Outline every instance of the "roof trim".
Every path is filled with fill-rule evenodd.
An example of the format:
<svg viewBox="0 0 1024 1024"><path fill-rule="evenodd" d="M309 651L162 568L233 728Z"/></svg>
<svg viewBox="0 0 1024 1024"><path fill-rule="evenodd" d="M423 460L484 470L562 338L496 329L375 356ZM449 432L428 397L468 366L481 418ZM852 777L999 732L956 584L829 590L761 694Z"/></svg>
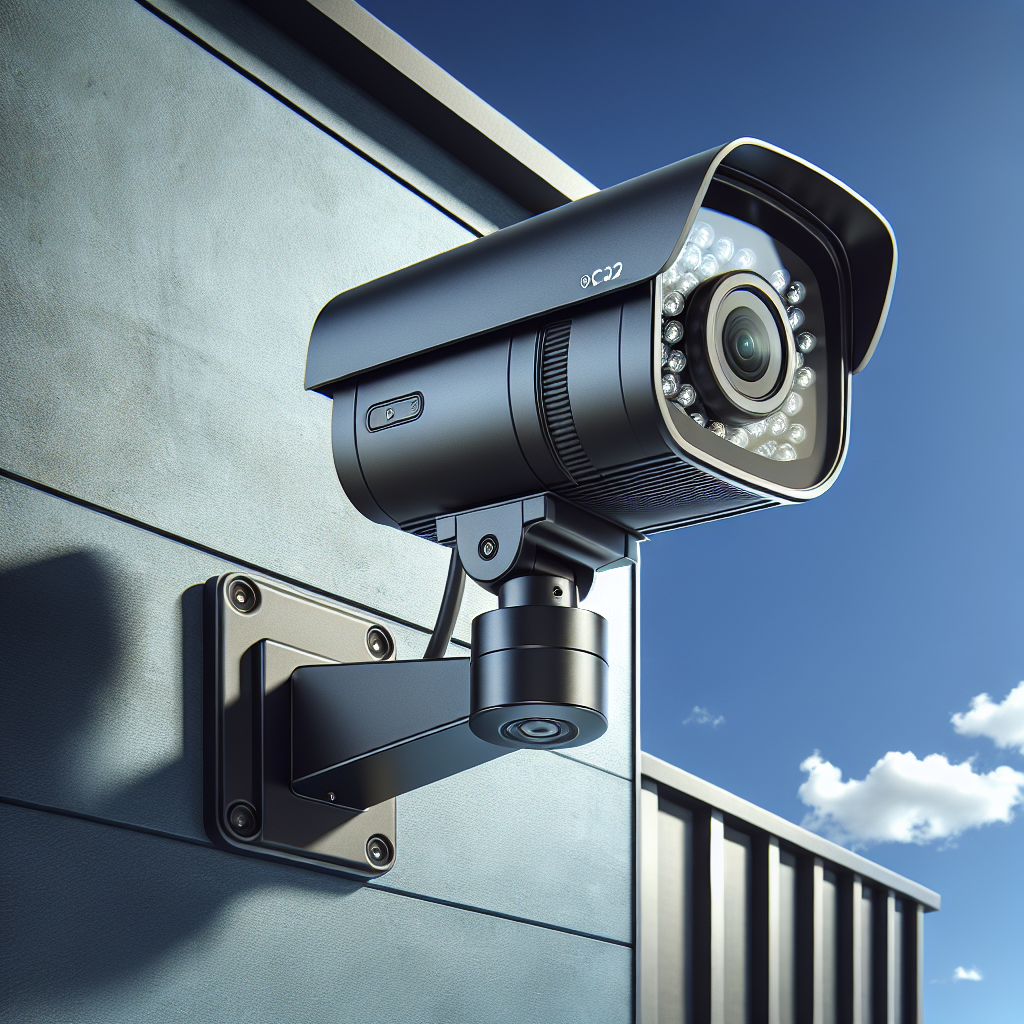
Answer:
<svg viewBox="0 0 1024 1024"><path fill-rule="evenodd" d="M352 0L245 0L248 5L328 65L361 88L533 214L540 213L596 192L596 187L363 8Z"/></svg>
<svg viewBox="0 0 1024 1024"><path fill-rule="evenodd" d="M641 772L643 776L721 811L854 873L869 881L915 900L927 911L940 910L941 896L927 888L786 820L781 817L647 753L641 753Z"/></svg>

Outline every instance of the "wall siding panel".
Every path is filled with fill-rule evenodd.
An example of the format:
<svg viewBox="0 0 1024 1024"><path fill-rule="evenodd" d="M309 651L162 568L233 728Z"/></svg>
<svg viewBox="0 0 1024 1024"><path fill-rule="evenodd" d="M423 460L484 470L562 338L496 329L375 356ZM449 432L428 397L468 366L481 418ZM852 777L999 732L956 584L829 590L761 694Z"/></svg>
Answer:
<svg viewBox="0 0 1024 1024"><path fill-rule="evenodd" d="M399 798L397 866L369 885L213 849L202 825L202 582L242 567L332 597L389 625L402 658L420 657L440 599L449 554L437 546L362 519L340 491L330 454L330 401L301 389L309 330L322 304L342 290L473 238L458 219L511 220L518 209L365 94L303 58L297 46L230 0L208 5L165 3L208 43L208 50L134 0L87 0L75 5L16 0L0 10L0 168L5 184L0 211L0 549L0 818L3 831L2 1018L37 1021L630 1021L633 1013L635 572L624 568L600 575L586 604L610 619L610 731L592 746L565 753L524 751ZM470 585L457 633L465 645L472 616L496 603ZM310 112L305 118L218 57L216 48Z"/></svg>
<svg viewBox="0 0 1024 1024"><path fill-rule="evenodd" d="M631 950L627 947L381 891L336 878L82 820L0 804L0 828L5 836L0 862L3 967L0 1017L19 1024L62 1021L89 1024L195 1021L334 1024L449 1022L625 1022L631 1020Z"/></svg>

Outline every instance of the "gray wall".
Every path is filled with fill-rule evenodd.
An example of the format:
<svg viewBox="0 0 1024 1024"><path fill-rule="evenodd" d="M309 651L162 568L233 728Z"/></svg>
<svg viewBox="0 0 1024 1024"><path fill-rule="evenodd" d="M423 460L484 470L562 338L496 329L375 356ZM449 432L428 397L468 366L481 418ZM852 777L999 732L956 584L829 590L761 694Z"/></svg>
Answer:
<svg viewBox="0 0 1024 1024"><path fill-rule="evenodd" d="M0 1013L5 1021L628 1021L633 1004L634 573L620 569L601 575L587 604L610 617L614 658L611 730L600 741L572 753L520 752L398 799L398 864L385 877L367 885L214 850L202 827L201 601L197 584L241 565L374 613L394 629L400 657L419 657L437 609L448 561L445 550L363 520L344 499L329 456L329 401L301 389L308 330L321 305L338 291L462 242L519 215L514 204L375 102L231 3L159 6L208 45L130 0L8 2L0 10L2 42L0 328L0 832L3 836ZM471 587L456 638L492 599Z"/></svg>

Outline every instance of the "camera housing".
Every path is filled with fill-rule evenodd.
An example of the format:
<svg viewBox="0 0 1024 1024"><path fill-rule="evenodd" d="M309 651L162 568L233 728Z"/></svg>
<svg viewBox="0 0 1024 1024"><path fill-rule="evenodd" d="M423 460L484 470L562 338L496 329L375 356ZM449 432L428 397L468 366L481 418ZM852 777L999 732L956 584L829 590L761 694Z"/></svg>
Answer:
<svg viewBox="0 0 1024 1024"><path fill-rule="evenodd" d="M637 541L658 532L816 497L836 480L848 447L851 376L869 361L885 321L896 269L896 242L884 217L845 185L804 161L756 139L740 139L497 232L339 295L325 306L312 329L305 387L333 397L333 452L338 476L351 502L367 518L452 547L472 578L499 596L499 608L474 622L470 726L479 738L505 747L585 743L604 732L607 664L602 631L578 605L597 570L635 560Z"/></svg>
<svg viewBox="0 0 1024 1024"><path fill-rule="evenodd" d="M637 536L814 497L836 480L848 446L850 377L870 360L887 314L897 264L892 229L876 210L840 182L789 153L755 140L741 139L518 224L342 294L323 309L312 331L305 386L334 398L333 447L338 476L350 500L367 518L437 541L439 517L548 492ZM724 327L742 332L744 314L751 320L744 345L769 343L768 362L751 382L735 371L723 347Z"/></svg>

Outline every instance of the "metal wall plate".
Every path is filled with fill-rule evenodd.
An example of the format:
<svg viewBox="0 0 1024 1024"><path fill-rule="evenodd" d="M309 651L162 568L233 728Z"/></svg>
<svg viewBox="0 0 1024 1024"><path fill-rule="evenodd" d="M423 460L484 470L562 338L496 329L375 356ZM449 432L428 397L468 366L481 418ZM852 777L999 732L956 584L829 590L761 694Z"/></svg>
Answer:
<svg viewBox="0 0 1024 1024"><path fill-rule="evenodd" d="M204 817L207 834L216 845L229 850L361 878L380 876L394 865L396 853L395 801L391 799L359 813L297 796L291 789L291 707L289 679L298 666L376 661L394 658L394 640L383 625L288 589L275 582L248 574L230 573L206 581L205 597L205 771Z"/></svg>

